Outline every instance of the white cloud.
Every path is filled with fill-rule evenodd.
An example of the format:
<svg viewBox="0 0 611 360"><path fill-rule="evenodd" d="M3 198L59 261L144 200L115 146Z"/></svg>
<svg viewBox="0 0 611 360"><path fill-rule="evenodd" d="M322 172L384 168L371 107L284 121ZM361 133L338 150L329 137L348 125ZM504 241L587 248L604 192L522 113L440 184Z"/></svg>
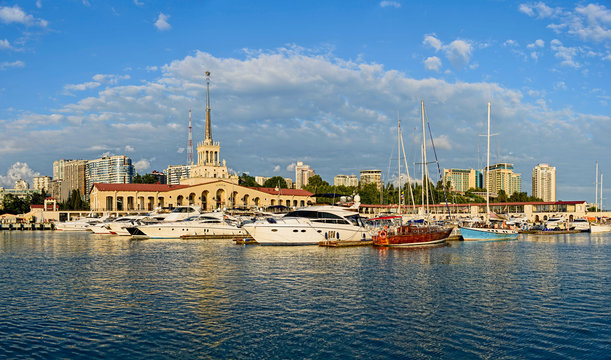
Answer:
<svg viewBox="0 0 611 360"><path fill-rule="evenodd" d="M3 70L11 68L21 68L25 67L25 63L23 61L17 60L18 61L10 62L4 62L0 63L0 70Z"/></svg>
<svg viewBox="0 0 611 360"><path fill-rule="evenodd" d="M137 1L139 0L134 0L134 4L137 6L141 7L145 4L142 2Z"/></svg>
<svg viewBox="0 0 611 360"><path fill-rule="evenodd" d="M171 30L171 25L166 21L169 19L169 15L166 15L162 13L159 13L158 19L156 20L154 24L157 29L161 31Z"/></svg>
<svg viewBox="0 0 611 360"><path fill-rule="evenodd" d="M15 162L7 171L7 175L0 175L0 186L7 188L14 188L15 182L22 179L28 182L31 186L33 177L40 176L40 173L33 170L29 167L27 163L23 162Z"/></svg>
<svg viewBox="0 0 611 360"><path fill-rule="evenodd" d="M445 45L433 35L425 35L423 42L423 44L433 47L437 53L437 51L442 50L447 58L454 67L461 68L465 66L469 63L473 47L470 42L459 39L453 41L449 44ZM435 65L435 60L431 60L432 64L430 65Z"/></svg>
<svg viewBox="0 0 611 360"><path fill-rule="evenodd" d="M435 71L439 71L442 65L441 61L438 57L434 56L433 57L429 57L424 61L425 67L428 70Z"/></svg>
<svg viewBox="0 0 611 360"><path fill-rule="evenodd" d="M4 49L8 49L8 50L12 49L12 47L10 43L7 39L0 39L0 50Z"/></svg>
<svg viewBox="0 0 611 360"><path fill-rule="evenodd" d="M398 2L394 1L381 1L380 4L380 6L384 8L389 7L400 8L401 6L402 5Z"/></svg>
<svg viewBox="0 0 611 360"><path fill-rule="evenodd" d="M30 15L25 13L17 4L12 7L0 7L0 22L8 24L15 23L22 24L28 26L34 26L47 27L48 23L45 19L37 19Z"/></svg>
<svg viewBox="0 0 611 360"><path fill-rule="evenodd" d="M562 81L559 81L554 84L554 89L557 90L566 90L567 88L566 83Z"/></svg>
<svg viewBox="0 0 611 360"><path fill-rule="evenodd" d="M504 46L508 46L512 47L517 46L519 45L517 41L510 39L508 40L506 40L503 44Z"/></svg>
<svg viewBox="0 0 611 360"><path fill-rule="evenodd" d="M290 172L294 172L296 167L296 163L293 162L288 165L287 164L286 170Z"/></svg>
<svg viewBox="0 0 611 360"><path fill-rule="evenodd" d="M107 83L113 85L117 84L120 80L123 80L130 79L130 75L126 75L106 74L97 74L92 77L93 81Z"/></svg>
<svg viewBox="0 0 611 360"><path fill-rule="evenodd" d="M134 163L133 164L134 168L138 173L143 172L149 169L151 165L150 161L146 159L142 159L138 161Z"/></svg>
<svg viewBox="0 0 611 360"><path fill-rule="evenodd" d="M553 39L551 42L551 47L554 52L555 50L555 57L561 59L561 65L576 68L580 68L581 64L574 59L578 54L578 48L574 47L566 47L557 39Z"/></svg>
<svg viewBox="0 0 611 360"><path fill-rule="evenodd" d="M273 168L273 172L278 173L276 172L280 172L281 168L281 166L279 165L275 165Z"/></svg>
<svg viewBox="0 0 611 360"><path fill-rule="evenodd" d="M125 148L125 152L134 152L135 149L131 146L130 145L126 145Z"/></svg>
<svg viewBox="0 0 611 360"><path fill-rule="evenodd" d="M545 18L554 16L558 14L562 10L558 9L552 8L548 6L542 2L538 2L533 4L520 4L518 8L520 12L524 13L529 16L533 17L536 16L540 18Z"/></svg>
<svg viewBox="0 0 611 360"><path fill-rule="evenodd" d="M530 44L527 45L527 48L531 49L544 47L545 41L541 39L539 39L534 42Z"/></svg>
<svg viewBox="0 0 611 360"><path fill-rule="evenodd" d="M85 82L87 83L75 84L67 84L64 86L64 90L69 92L72 91L82 91L95 88L101 85L100 84L99 82Z"/></svg>
<svg viewBox="0 0 611 360"><path fill-rule="evenodd" d="M437 51L439 51L442 47L442 42L434 36L432 35L427 35L424 37L423 44L428 45L432 47Z"/></svg>
<svg viewBox="0 0 611 360"><path fill-rule="evenodd" d="M41 0L37 0L35 4L37 8L40 8L38 9L42 8L42 2Z"/></svg>

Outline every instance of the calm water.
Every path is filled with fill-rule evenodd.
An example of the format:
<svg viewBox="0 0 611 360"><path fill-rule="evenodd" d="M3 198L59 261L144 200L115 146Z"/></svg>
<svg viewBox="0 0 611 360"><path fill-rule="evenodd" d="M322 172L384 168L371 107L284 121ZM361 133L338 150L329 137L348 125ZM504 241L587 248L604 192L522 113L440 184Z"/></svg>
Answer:
<svg viewBox="0 0 611 360"><path fill-rule="evenodd" d="M79 233L0 231L0 356L7 358L288 358L521 358L538 359L561 358L608 358L611 347L611 235L578 234L550 236L521 236L518 241L496 242L454 242L446 247L411 249L288 247L236 246L228 240L134 240Z"/></svg>

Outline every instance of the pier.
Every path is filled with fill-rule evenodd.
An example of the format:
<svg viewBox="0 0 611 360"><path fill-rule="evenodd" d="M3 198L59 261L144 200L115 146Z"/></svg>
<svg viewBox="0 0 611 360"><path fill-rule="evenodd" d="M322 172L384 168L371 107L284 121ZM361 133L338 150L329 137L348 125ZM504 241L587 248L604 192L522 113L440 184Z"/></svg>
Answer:
<svg viewBox="0 0 611 360"><path fill-rule="evenodd" d="M22 231L27 230L31 231L54 230L56 229L53 223L0 223L0 231L7 231L18 230Z"/></svg>

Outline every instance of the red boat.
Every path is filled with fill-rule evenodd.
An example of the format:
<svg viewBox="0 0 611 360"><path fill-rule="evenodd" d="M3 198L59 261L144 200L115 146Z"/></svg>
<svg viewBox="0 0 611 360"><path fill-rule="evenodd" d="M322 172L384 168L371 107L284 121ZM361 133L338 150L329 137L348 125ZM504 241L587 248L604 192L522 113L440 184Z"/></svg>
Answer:
<svg viewBox="0 0 611 360"><path fill-rule="evenodd" d="M446 241L452 231L452 228L446 228L438 226L425 226L403 225L402 226L394 227L390 229L385 229L372 237L373 245L378 246L416 246L440 244Z"/></svg>

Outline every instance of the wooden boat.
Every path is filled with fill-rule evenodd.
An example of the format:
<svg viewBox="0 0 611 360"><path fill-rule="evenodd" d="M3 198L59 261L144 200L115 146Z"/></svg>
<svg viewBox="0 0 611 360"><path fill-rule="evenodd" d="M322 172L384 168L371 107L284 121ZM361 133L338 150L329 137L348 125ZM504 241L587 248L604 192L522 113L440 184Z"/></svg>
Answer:
<svg viewBox="0 0 611 360"><path fill-rule="evenodd" d="M372 237L374 247L375 246L418 246L439 244L445 242L452 231L452 228L447 228L436 226L424 226L403 225L388 230L384 229Z"/></svg>

